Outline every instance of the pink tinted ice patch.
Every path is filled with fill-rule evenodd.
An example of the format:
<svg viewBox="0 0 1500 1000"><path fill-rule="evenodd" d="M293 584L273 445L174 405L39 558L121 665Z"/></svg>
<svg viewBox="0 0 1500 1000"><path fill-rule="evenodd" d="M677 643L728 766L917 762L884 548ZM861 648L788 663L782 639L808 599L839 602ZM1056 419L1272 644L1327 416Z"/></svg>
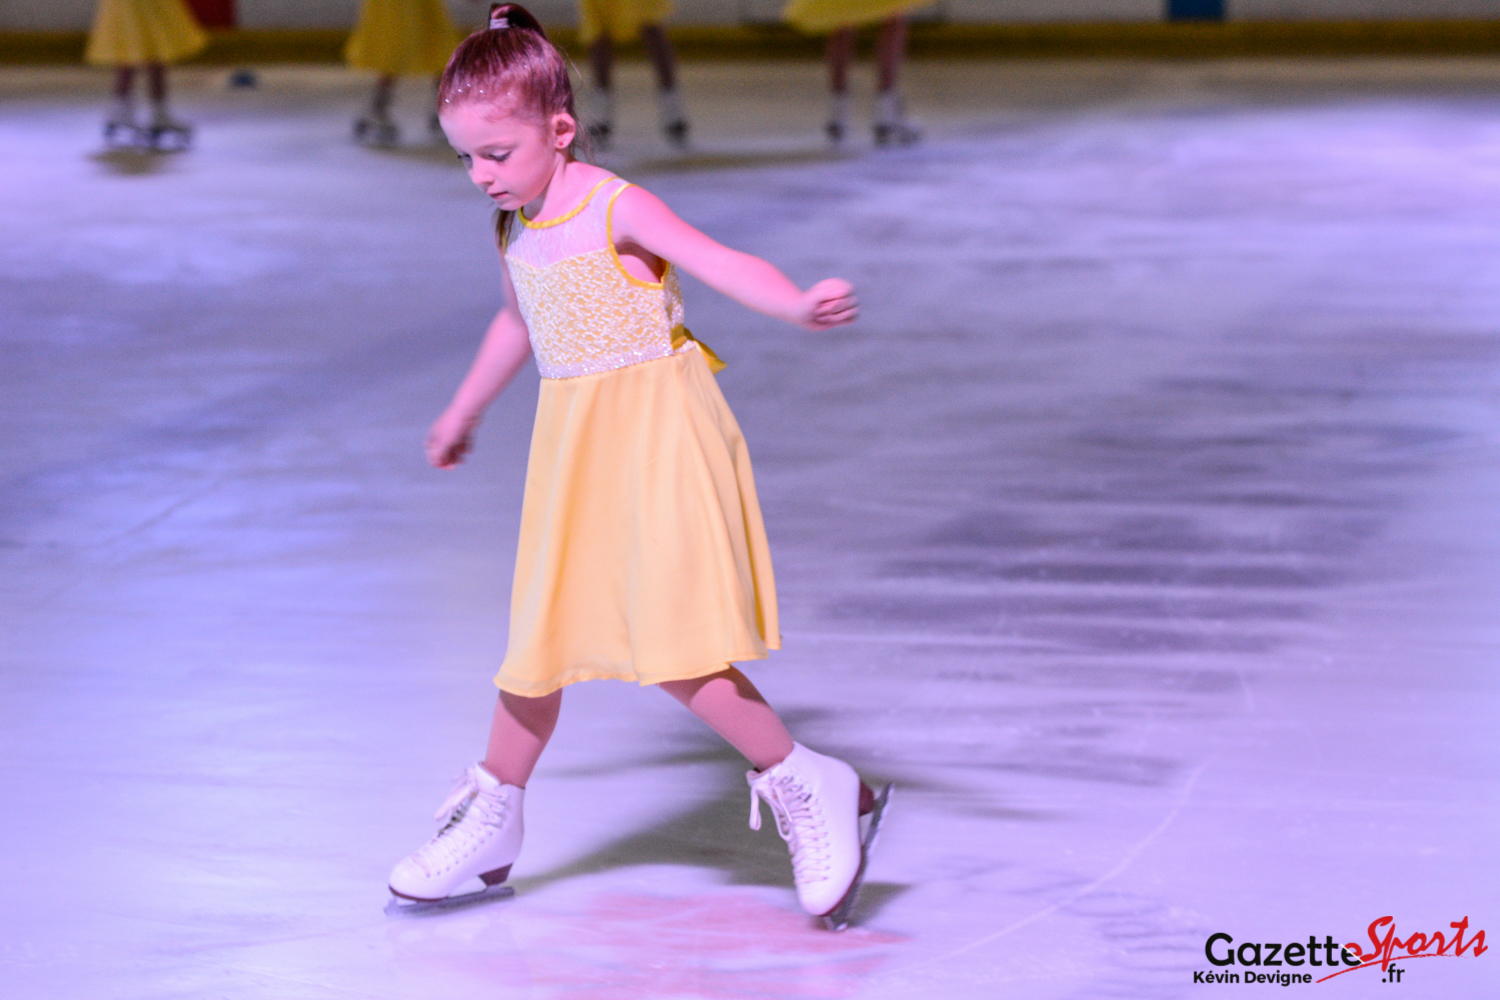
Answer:
<svg viewBox="0 0 1500 1000"><path fill-rule="evenodd" d="M837 935L815 927L810 917L769 904L749 892L720 891L684 896L658 896L635 893L606 893L593 900L584 919L566 929L558 927L532 947L547 950L549 961L529 963L532 985L553 987L553 1000L662 1000L666 998L846 998L885 963L892 946L906 940L900 936L856 927Z"/></svg>

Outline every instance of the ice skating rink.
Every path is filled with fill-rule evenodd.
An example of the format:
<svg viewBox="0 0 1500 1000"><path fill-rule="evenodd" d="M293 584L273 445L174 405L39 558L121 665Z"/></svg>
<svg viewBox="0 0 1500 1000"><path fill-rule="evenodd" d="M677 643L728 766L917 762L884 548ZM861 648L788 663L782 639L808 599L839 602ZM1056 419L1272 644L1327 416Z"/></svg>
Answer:
<svg viewBox="0 0 1500 1000"><path fill-rule="evenodd" d="M6 997L63 1000L880 998L914 1000L1280 996L1478 998L1500 991L1500 954L1476 954L1475 931L1500 932L1496 666L1500 633L1500 63L1346 61L1312 64L954 63L913 66L909 100L930 141L912 150L823 149L818 66L687 65L684 84L699 142L683 157L658 144L644 68L624 69L623 143L608 162L715 237L776 261L802 283L836 273L858 283L866 309L857 327L820 337L781 327L690 285L689 323L730 362L720 381L750 440L781 587L786 651L747 668L804 741L898 787L854 929L825 934L797 909L782 841L748 831L744 764L660 692L604 682L568 690L559 732L527 794L527 841L512 900L424 919L385 915L387 871L432 832L430 814L483 745L505 620L535 374L529 372L491 412L472 463L451 474L425 468L419 446L498 303L487 207L448 154L426 145L417 84L402 92L406 146L377 153L347 140L368 82L330 69L266 69L256 91L230 91L220 70L178 73L179 110L201 130L195 151L156 159L100 151L105 76L62 69L0 71L2 403L0 831L5 891L0 977ZM1197 974L1330 974L1324 940L1371 949L1369 925L1391 916L1400 978L1374 964L1315 985L1196 983ZM1320 965L1211 965L1205 943L1222 959L1315 940ZM1402 958L1467 917L1463 955Z"/></svg>

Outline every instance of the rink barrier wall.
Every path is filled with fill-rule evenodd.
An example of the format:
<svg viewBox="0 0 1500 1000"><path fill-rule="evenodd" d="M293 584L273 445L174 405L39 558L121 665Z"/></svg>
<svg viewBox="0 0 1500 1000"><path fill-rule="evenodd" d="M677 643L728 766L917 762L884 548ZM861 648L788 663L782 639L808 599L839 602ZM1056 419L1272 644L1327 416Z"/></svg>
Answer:
<svg viewBox="0 0 1500 1000"><path fill-rule="evenodd" d="M919 59L1099 58L1202 59L1248 57L1476 56L1500 55L1500 20L1432 21L1101 23L979 25L975 24L912 24L909 53ZM347 31L340 29L244 29L210 32L210 45L190 62L209 65L341 62ZM780 25L723 27L685 26L668 30L683 60L820 59L825 41ZM0 65L81 64L87 35L83 32L0 33ZM558 27L548 33L577 60L585 56L573 28ZM622 58L642 58L639 44L619 46ZM860 49L868 55L874 41L873 31L861 33Z"/></svg>

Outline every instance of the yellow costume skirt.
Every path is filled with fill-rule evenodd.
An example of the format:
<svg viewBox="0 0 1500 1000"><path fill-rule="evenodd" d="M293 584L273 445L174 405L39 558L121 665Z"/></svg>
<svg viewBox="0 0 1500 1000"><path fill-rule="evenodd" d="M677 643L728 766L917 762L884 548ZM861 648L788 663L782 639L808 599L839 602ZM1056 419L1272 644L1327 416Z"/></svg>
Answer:
<svg viewBox="0 0 1500 1000"><path fill-rule="evenodd" d="M586 44L591 43L604 33L617 41L628 41L634 39L643 25L660 22L671 14L672 0L579 0L580 40Z"/></svg>
<svg viewBox="0 0 1500 1000"><path fill-rule="evenodd" d="M205 47L209 38L196 21L182 0L100 0L85 54L87 63L98 65L134 66L156 63L172 63L193 55Z"/></svg>
<svg viewBox="0 0 1500 1000"><path fill-rule="evenodd" d="M373 70L386 75L438 75L445 69L448 60L461 38L461 32L454 25L442 0L364 0L355 29L346 43L344 54L347 65L353 68Z"/></svg>
<svg viewBox="0 0 1500 1000"><path fill-rule="evenodd" d="M893 16L931 4L932 0L791 0L783 11L783 18L804 32L822 33L849 26L860 26L881 22Z"/></svg>
<svg viewBox="0 0 1500 1000"><path fill-rule="evenodd" d="M748 454L741 432L699 350L693 350L587 377L542 380L526 478L506 657L494 681L503 691L535 698L577 681L610 678L648 684L699 677L723 670L731 662L763 658L780 645L772 568Z"/></svg>

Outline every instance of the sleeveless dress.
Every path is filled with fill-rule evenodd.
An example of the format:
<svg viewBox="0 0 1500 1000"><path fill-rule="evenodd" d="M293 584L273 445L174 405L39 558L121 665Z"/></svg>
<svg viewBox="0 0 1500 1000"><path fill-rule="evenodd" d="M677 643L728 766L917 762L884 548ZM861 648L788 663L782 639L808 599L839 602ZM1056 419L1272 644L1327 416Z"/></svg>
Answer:
<svg viewBox="0 0 1500 1000"><path fill-rule="evenodd" d="M614 248L610 214L626 182L614 176L600 182L574 210L537 224L518 214L504 256L542 380L527 470L506 657L494 681L504 691L533 698L578 681L609 678L652 684L713 674L735 661L763 658L780 645L771 561L745 442L709 367L722 364L686 330L677 275L669 264L656 283L627 274Z"/></svg>
<svg viewBox="0 0 1500 1000"><path fill-rule="evenodd" d="M829 32L842 27L879 23L893 16L931 4L934 0L790 0L783 12L783 18L802 31L813 33Z"/></svg>
<svg viewBox="0 0 1500 1000"><path fill-rule="evenodd" d="M386 75L436 75L442 73L462 34L452 21L443 0L363 0L356 26L346 43L344 53L346 64L352 68L373 70Z"/></svg>
<svg viewBox="0 0 1500 1000"><path fill-rule="evenodd" d="M172 63L194 55L206 46L208 38L182 0L101 0L91 30L84 60L93 65L133 66Z"/></svg>

